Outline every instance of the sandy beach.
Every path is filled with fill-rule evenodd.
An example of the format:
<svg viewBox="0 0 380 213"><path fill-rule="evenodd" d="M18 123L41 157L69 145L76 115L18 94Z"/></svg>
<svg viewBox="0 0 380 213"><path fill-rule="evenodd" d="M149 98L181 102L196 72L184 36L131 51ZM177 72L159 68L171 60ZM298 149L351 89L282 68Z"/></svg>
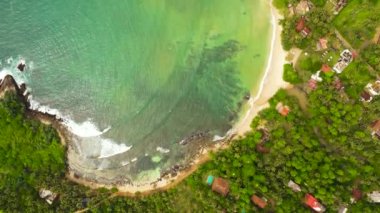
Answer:
<svg viewBox="0 0 380 213"><path fill-rule="evenodd" d="M285 60L287 53L282 47L281 38L282 26L278 24L280 19L282 19L282 15L271 5L271 12L272 17L271 21L272 27L272 37L269 57L268 57L266 69L258 91L254 97L249 100L250 107L246 114L242 119L242 120L235 125L232 132L240 136L242 136L246 133L251 130L250 126L251 122L256 115L262 110L269 106L268 101L280 88L286 88L290 86L290 85L282 79L283 73L283 66L286 62Z"/></svg>
<svg viewBox="0 0 380 213"><path fill-rule="evenodd" d="M74 173L69 171L67 174L67 178L73 181L87 186L93 188L103 187L108 188L116 187L120 191L115 195L126 196L135 196L136 191L140 193L140 195L145 195L159 191L163 191L176 185L197 170L198 167L209 160L209 153L224 149L228 147L231 141L238 137L244 136L248 132L251 130L250 125L254 117L262 110L269 106L268 100L281 88L286 88L292 85L282 80L283 70L283 66L285 63L285 59L287 52L283 50L281 42L281 34L282 28L278 23L282 17L276 9L271 5L272 38L270 44L270 53L267 62L266 68L259 88L257 94L250 98L248 102L249 108L247 112L231 130L225 140L203 150L193 162L189 166L189 167L179 172L176 176L172 177L163 178L159 181L149 184L137 185L139 184L113 186L101 184L74 177Z"/></svg>

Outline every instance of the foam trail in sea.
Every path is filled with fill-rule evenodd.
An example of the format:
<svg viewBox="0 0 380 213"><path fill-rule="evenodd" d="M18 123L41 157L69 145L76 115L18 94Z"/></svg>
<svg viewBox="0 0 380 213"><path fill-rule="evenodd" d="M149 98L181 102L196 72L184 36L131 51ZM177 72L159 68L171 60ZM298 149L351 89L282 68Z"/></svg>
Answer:
<svg viewBox="0 0 380 213"><path fill-rule="evenodd" d="M76 122L67 116L63 116L58 109L51 108L50 106L43 105L34 99L32 95L28 95L28 101L30 105L30 109L54 116L58 119L62 119L62 124L66 126L69 131L80 138L94 137L98 137L109 131L112 128L109 126L103 130L99 130L99 128L89 119L81 123ZM32 62L28 62L28 67L29 69L25 72L21 72L17 70L17 65L18 61L22 60L26 61L22 57L18 57L18 60L14 60L11 56L6 61L7 67L1 69L0 74L0 79L1 81L8 75L12 76L16 82L19 87L24 83L28 83L28 75L25 73L30 73L34 67ZM119 144L115 142L110 139L100 137L100 143L101 147L100 151L99 158L107 158L130 150L133 146L128 146L124 144ZM30 87L28 87L25 92L24 95L32 91Z"/></svg>
<svg viewBox="0 0 380 213"><path fill-rule="evenodd" d="M100 154L98 158L106 158L119 154L123 153L131 149L132 147L133 146L128 146L124 144L119 144L109 139L102 139L101 142L101 147Z"/></svg>
<svg viewBox="0 0 380 213"><path fill-rule="evenodd" d="M94 137L99 136L105 133L111 129L111 127L107 127L107 128L101 131L102 130L99 130L97 126L89 120L86 121L82 123L77 123L74 121L70 119L65 119L63 122L64 125L68 127L69 131L76 135L80 137Z"/></svg>

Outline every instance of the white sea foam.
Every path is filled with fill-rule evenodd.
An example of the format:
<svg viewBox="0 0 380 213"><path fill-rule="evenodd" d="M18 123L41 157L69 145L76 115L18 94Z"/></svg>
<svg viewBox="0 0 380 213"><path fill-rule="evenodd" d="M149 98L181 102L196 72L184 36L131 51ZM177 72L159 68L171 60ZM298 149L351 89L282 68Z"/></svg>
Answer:
<svg viewBox="0 0 380 213"><path fill-rule="evenodd" d="M94 137L99 136L105 133L111 129L111 127L107 127L107 128L101 131L102 130L99 130L97 126L89 120L86 121L82 123L77 123L74 121L70 119L66 119L63 123L64 123L64 125L68 127L69 131L76 135L80 137Z"/></svg>
<svg viewBox="0 0 380 213"><path fill-rule="evenodd" d="M34 99L32 95L28 96L28 100L30 104L30 109L54 116L59 119L63 120L62 124L66 126L70 132L77 136L81 138L98 137L100 138L100 149L99 158L107 158L127 151L133 147L123 144L119 144L115 142L110 139L105 139L99 136L109 131L112 127L108 127L103 130L99 130L99 128L89 119L81 123L76 122L67 116L63 116L58 109L53 108L49 106L40 104L39 102ZM0 80L3 80L7 75L11 75L19 86L24 83L28 83L26 73L19 72L16 68L17 64L14 64L14 59L11 57L6 60L6 61L9 66L8 68L3 68L0 72ZM29 86L23 95L31 92L31 88ZM34 64L30 61L29 65L31 68ZM99 169L107 166L105 165L99 167ZM23 58L18 60L24 60Z"/></svg>
<svg viewBox="0 0 380 213"><path fill-rule="evenodd" d="M101 145L100 154L98 158L106 158L119 154L123 153L131 149L132 147L133 146L128 146L124 144L118 144L115 142L109 139L105 139L101 140Z"/></svg>
<svg viewBox="0 0 380 213"><path fill-rule="evenodd" d="M11 64L13 62L13 58L11 57L10 57L6 60L7 64Z"/></svg>
<svg viewBox="0 0 380 213"><path fill-rule="evenodd" d="M132 159L131 162L136 162L137 160L136 156L135 158Z"/></svg>
<svg viewBox="0 0 380 213"><path fill-rule="evenodd" d="M163 148L159 146L157 148L156 146L156 151L163 153L168 153L171 151L168 149Z"/></svg>

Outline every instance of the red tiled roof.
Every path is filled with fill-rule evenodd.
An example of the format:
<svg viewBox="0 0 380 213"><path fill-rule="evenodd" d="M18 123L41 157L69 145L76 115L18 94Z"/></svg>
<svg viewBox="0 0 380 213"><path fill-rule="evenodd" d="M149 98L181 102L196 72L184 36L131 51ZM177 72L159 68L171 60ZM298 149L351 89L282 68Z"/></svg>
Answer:
<svg viewBox="0 0 380 213"><path fill-rule="evenodd" d="M267 204L267 202L259 197L255 195L254 194L251 198L251 201L255 204L261 208L265 208Z"/></svg>
<svg viewBox="0 0 380 213"><path fill-rule="evenodd" d="M284 106L280 111L280 114L283 116L287 116L289 114L290 110L288 106Z"/></svg>
<svg viewBox="0 0 380 213"><path fill-rule="evenodd" d="M333 71L332 70L330 66L326 64L323 64L321 68L321 71L325 72L323 73L329 72Z"/></svg>
<svg viewBox="0 0 380 213"><path fill-rule="evenodd" d="M298 23L297 21L296 30L298 32L302 32L300 31L304 30L305 26L305 18L303 17L300 19L299 19Z"/></svg>
<svg viewBox="0 0 380 213"><path fill-rule="evenodd" d="M218 178L215 179L212 185L212 191L214 191L224 196L226 196L228 194L229 190L229 185L227 181L223 179L218 177Z"/></svg>
<svg viewBox="0 0 380 213"><path fill-rule="evenodd" d="M324 212L325 208L320 204L316 198L315 198L310 194L306 194L305 197L305 201L304 199L305 204L314 210L318 212Z"/></svg>

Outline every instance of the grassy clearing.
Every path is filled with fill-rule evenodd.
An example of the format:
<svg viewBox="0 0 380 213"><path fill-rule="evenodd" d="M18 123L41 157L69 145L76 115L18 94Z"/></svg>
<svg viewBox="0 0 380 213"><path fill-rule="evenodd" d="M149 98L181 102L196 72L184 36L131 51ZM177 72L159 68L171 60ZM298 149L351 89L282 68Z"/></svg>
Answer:
<svg viewBox="0 0 380 213"><path fill-rule="evenodd" d="M334 20L333 22L336 27L349 42L356 48L360 47L363 42L367 41L372 39L376 31L376 29L380 24L380 0L351 0L348 4L340 13Z"/></svg>

